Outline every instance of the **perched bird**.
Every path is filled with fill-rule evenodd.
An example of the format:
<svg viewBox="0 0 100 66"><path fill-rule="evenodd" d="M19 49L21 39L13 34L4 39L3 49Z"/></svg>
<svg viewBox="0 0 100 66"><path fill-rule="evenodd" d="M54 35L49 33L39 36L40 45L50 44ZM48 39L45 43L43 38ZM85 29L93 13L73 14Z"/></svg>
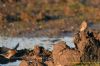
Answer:
<svg viewBox="0 0 100 66"><path fill-rule="evenodd" d="M80 26L80 32L86 30L88 26L87 22L85 21L83 21Z"/></svg>
<svg viewBox="0 0 100 66"><path fill-rule="evenodd" d="M0 54L2 56L5 58L9 59L17 53L17 49L19 45L19 43L12 49L8 48L4 48L1 50L4 51L3 49L7 49L6 50L3 54Z"/></svg>

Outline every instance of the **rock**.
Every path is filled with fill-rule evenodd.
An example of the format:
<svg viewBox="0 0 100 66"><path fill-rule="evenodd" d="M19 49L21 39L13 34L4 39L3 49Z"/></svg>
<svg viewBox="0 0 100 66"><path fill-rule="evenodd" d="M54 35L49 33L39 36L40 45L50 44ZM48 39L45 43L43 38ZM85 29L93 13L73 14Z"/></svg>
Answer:
<svg viewBox="0 0 100 66"><path fill-rule="evenodd" d="M99 54L99 50L98 50L100 47L100 43L94 36L90 37L89 34L87 38L86 36L86 40L81 40L79 44L79 45L83 45L81 46L79 46L79 47L81 51L79 52L82 52L81 61L86 62L93 62L97 61L98 63L98 59L99 55L97 54Z"/></svg>
<svg viewBox="0 0 100 66"><path fill-rule="evenodd" d="M40 53L40 46L36 45L34 47L34 53L35 55L39 55Z"/></svg>
<svg viewBox="0 0 100 66"><path fill-rule="evenodd" d="M44 63L48 66L54 66L54 62L52 61L47 61Z"/></svg>
<svg viewBox="0 0 100 66"><path fill-rule="evenodd" d="M40 46L36 45L35 44L33 51L34 49L34 55L40 56L44 56L49 57L51 55L51 51L49 51Z"/></svg>
<svg viewBox="0 0 100 66"><path fill-rule="evenodd" d="M42 62L42 57L36 55L35 54L32 58L36 60L38 62Z"/></svg>
<svg viewBox="0 0 100 66"><path fill-rule="evenodd" d="M56 44L55 44L53 48L53 57L55 66L59 66L57 65L62 66L68 65L69 66L70 66L80 62L80 53L76 50L74 50L68 47L65 42L60 42Z"/></svg>
<svg viewBox="0 0 100 66"><path fill-rule="evenodd" d="M76 44L77 48L78 51L80 51L81 58L80 59L82 62L95 62L95 61L98 62L99 61L98 58L99 58L99 55L100 53L99 53L99 48L100 48L100 41L94 36L94 32L84 31L84 32L80 32L80 33L78 33L78 36L76 36L77 37L77 39L76 38L74 42L76 42L75 44ZM79 41L76 40L81 39ZM78 36L79 36L79 37Z"/></svg>
<svg viewBox="0 0 100 66"><path fill-rule="evenodd" d="M66 43L61 41L61 42L58 43L53 46L53 52L52 52L54 64L56 66L65 66L66 65L71 66L78 63L83 62L99 62L100 60L99 61L100 56L99 58L100 52L99 53L100 49L100 41L96 38L100 35L98 33L97 37L94 36L94 32L91 32L87 30L86 32L85 29L82 31L81 31L75 35L74 40L75 46L77 46L73 49L72 49L66 45Z"/></svg>

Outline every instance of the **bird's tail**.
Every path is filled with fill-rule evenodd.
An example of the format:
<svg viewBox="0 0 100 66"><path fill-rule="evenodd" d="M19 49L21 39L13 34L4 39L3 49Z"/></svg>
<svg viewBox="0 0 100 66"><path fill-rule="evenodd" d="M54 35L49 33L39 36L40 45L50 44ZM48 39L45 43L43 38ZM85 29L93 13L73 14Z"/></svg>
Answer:
<svg viewBox="0 0 100 66"><path fill-rule="evenodd" d="M17 50L18 46L19 48L19 43L12 49Z"/></svg>

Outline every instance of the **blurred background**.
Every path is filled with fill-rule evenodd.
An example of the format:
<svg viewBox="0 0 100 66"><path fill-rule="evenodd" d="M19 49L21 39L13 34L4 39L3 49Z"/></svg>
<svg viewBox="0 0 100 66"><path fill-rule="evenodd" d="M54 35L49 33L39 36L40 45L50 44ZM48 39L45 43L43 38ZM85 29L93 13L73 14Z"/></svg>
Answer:
<svg viewBox="0 0 100 66"><path fill-rule="evenodd" d="M57 36L72 32L77 31L79 28L80 23L85 20L90 23L93 24L97 24L95 29L99 28L97 29L100 31L99 27L100 25L100 0L0 0L0 35L3 36L14 36L12 37L18 36L16 37L25 36L37 36L35 37L42 36Z"/></svg>

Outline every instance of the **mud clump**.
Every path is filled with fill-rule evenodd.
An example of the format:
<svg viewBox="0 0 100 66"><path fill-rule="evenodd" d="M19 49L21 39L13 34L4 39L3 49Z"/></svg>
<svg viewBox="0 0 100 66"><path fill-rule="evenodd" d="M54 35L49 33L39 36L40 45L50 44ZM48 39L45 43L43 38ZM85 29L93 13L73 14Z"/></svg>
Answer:
<svg viewBox="0 0 100 66"><path fill-rule="evenodd" d="M24 60L22 60L20 64L20 66L28 66L28 63Z"/></svg>
<svg viewBox="0 0 100 66"><path fill-rule="evenodd" d="M98 62L99 61L100 62L99 58L100 54L100 40L95 38L94 35L90 36L90 34L87 34L89 35L85 38L87 39L82 41L78 44L80 45L81 43L81 46L78 48L81 48L81 50L80 52L82 52L81 61L86 62ZM83 48L80 47L82 46ZM90 33L92 34L94 33Z"/></svg>
<svg viewBox="0 0 100 66"><path fill-rule="evenodd" d="M67 66L75 64L80 62L80 52L74 49L69 48L66 44L65 42L61 42L59 43L55 45L54 44L53 57L55 66L62 66L69 65Z"/></svg>

